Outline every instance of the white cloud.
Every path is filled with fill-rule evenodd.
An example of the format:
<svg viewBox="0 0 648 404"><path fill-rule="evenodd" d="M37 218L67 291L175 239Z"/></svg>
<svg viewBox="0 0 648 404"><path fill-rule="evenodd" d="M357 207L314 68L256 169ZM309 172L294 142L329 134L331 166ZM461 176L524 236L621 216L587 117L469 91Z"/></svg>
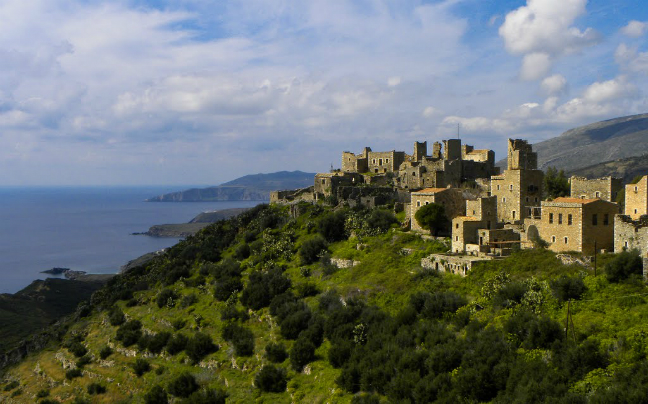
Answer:
<svg viewBox="0 0 648 404"><path fill-rule="evenodd" d="M549 72L552 63L550 57L547 53L539 52L536 52L525 55L522 62L522 66L520 74L520 78L524 80L537 80L545 76Z"/></svg>
<svg viewBox="0 0 648 404"><path fill-rule="evenodd" d="M634 20L632 20L625 26L621 30L622 33L627 36L633 38L638 38L644 35L648 27L648 24L645 22Z"/></svg>
<svg viewBox="0 0 648 404"><path fill-rule="evenodd" d="M636 47L630 47L623 43L621 43L617 48L615 52L615 62L620 65L623 70L632 73L641 73L648 74L648 52L638 52Z"/></svg>
<svg viewBox="0 0 648 404"><path fill-rule="evenodd" d="M621 76L614 79L602 82L595 82L586 88L583 95L584 100L596 103L606 102L618 99L633 97L637 92L636 86L632 83L628 82L626 77Z"/></svg>
<svg viewBox="0 0 648 404"><path fill-rule="evenodd" d="M541 83L541 87L545 94L550 95L554 95L562 93L565 89L567 84L565 77L559 74L555 74L545 78Z"/></svg>
<svg viewBox="0 0 648 404"><path fill-rule="evenodd" d="M390 77L387 81L388 86L393 87L398 86L401 82L401 78L397 76L393 76L395 77Z"/></svg>
<svg viewBox="0 0 648 404"><path fill-rule="evenodd" d="M442 120L441 125L444 126L454 128L458 123L460 126L461 133L471 133L469 134L492 132L503 134L510 133L514 128L510 121L505 119L481 117L472 117L448 116Z"/></svg>
<svg viewBox="0 0 648 404"><path fill-rule="evenodd" d="M431 106L429 106L425 108L422 113L422 116L428 118L432 117L440 113L437 109Z"/></svg>
<svg viewBox="0 0 648 404"><path fill-rule="evenodd" d="M540 70L548 71L551 65L551 58L562 55L576 52L599 41L599 35L591 28L581 30L573 26L576 19L585 13L586 0L527 0L527 4L507 14L504 22L498 31L504 42L507 50L511 53L517 55L525 55L521 75L522 79L533 80L541 78ZM531 62L540 60L542 54L542 65L537 65Z"/></svg>

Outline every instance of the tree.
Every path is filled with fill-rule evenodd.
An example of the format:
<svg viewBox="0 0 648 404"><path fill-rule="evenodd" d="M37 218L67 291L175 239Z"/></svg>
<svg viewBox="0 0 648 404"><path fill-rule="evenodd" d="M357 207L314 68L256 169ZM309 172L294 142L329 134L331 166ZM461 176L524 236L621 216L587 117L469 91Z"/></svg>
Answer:
<svg viewBox="0 0 648 404"><path fill-rule="evenodd" d="M544 182L544 186L546 194L551 198L564 197L570 195L570 186L568 181L565 175L564 170L557 171L556 167L549 167L545 173Z"/></svg>
<svg viewBox="0 0 648 404"><path fill-rule="evenodd" d="M421 207L415 214L415 218L421 227L427 230L430 230L430 233L436 236L440 230L446 229L448 224L448 220L443 206L435 203L431 203Z"/></svg>
<svg viewBox="0 0 648 404"><path fill-rule="evenodd" d="M286 373L284 369L276 367L272 365L265 365L255 377L255 386L261 390L267 392L275 392L279 393L285 391L287 386Z"/></svg>
<svg viewBox="0 0 648 404"><path fill-rule="evenodd" d="M619 282L628 278L632 275L642 275L643 269L643 263L638 251L634 250L629 252L625 251L620 253L612 260L606 264L605 268L606 276L609 282Z"/></svg>

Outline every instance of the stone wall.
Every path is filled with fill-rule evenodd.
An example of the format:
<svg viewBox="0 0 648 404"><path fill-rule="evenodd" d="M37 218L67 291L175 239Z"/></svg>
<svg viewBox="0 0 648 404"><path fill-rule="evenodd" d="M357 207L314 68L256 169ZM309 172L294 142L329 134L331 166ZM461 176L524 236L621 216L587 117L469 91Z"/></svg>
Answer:
<svg viewBox="0 0 648 404"><path fill-rule="evenodd" d="M622 178L606 177L595 179L589 179L582 177L572 176L570 179L570 193L572 197L576 198L593 199L598 198L615 203L619 191L623 189Z"/></svg>
<svg viewBox="0 0 648 404"><path fill-rule="evenodd" d="M614 221L614 252L618 253L625 250L630 250L637 249L643 257L648 257L648 216L643 216L636 220L633 220L629 215L616 215Z"/></svg>
<svg viewBox="0 0 648 404"><path fill-rule="evenodd" d="M638 219L643 215L648 214L648 176L644 176L637 184L627 184L625 188L625 215L627 215L634 219Z"/></svg>
<svg viewBox="0 0 648 404"><path fill-rule="evenodd" d="M491 195L496 196L497 200L498 220L507 223L518 223L526 218L531 216L529 209L539 205L541 201L544 176L544 173L540 170L507 170L501 175L491 177Z"/></svg>
<svg viewBox="0 0 648 404"><path fill-rule="evenodd" d="M471 271L474 266L480 262L491 260L494 258L490 257L484 257L478 258L469 256L438 254L433 254L421 260L421 267L442 272L457 274L462 276L466 276Z"/></svg>
<svg viewBox="0 0 648 404"><path fill-rule="evenodd" d="M441 205L444 207L446 216L451 220L456 217L465 215L465 199L462 194L461 190L454 188L449 188L447 189L436 189L436 191L428 192L424 190L420 192L416 192L412 193L410 218L412 218L412 230L421 231L425 231L416 220L415 217L416 212L423 206L430 203L436 203Z"/></svg>

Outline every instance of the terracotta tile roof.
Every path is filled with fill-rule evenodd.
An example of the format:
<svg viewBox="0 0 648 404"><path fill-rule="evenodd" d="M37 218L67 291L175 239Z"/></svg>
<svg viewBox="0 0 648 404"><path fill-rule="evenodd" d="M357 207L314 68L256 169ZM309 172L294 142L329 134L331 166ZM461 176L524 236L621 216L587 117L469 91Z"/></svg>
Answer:
<svg viewBox="0 0 648 404"><path fill-rule="evenodd" d="M423 189L412 193L418 193L416 194L423 193L438 193L444 191L445 191L449 188L427 188Z"/></svg>

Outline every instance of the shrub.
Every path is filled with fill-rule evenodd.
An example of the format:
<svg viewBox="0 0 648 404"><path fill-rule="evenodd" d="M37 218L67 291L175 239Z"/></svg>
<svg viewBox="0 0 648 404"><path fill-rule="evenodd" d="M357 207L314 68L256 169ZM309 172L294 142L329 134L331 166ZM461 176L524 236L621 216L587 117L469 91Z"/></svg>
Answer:
<svg viewBox="0 0 648 404"><path fill-rule="evenodd" d="M186 324L186 320L185 320L181 318L177 318L179 319L174 319L171 323L172 326L176 331L182 329Z"/></svg>
<svg viewBox="0 0 648 404"><path fill-rule="evenodd" d="M225 391L221 389L216 389L208 388L202 390L196 391L189 396L189 397L181 402L181 404L225 404L228 395Z"/></svg>
<svg viewBox="0 0 648 404"><path fill-rule="evenodd" d="M430 203L419 208L415 215L415 220L419 223L422 228L429 230L432 235L437 236L439 231L446 230L448 226L449 222L445 213L445 209L442 205L434 203Z"/></svg>
<svg viewBox="0 0 648 404"><path fill-rule="evenodd" d="M139 377L140 377L151 369L148 361L144 359L138 357L132 365L135 374Z"/></svg>
<svg viewBox="0 0 648 404"><path fill-rule="evenodd" d="M334 242L344 240L347 238L345 227L346 214L342 211L336 211L324 215L319 219L317 224L319 233L329 242Z"/></svg>
<svg viewBox="0 0 648 404"><path fill-rule="evenodd" d="M281 268L274 268L265 274L260 272L255 272L250 275L248 284L241 294L241 302L247 307L256 310L267 307L275 296L283 293L291 287L291 281L283 275Z"/></svg>
<svg viewBox="0 0 648 404"><path fill-rule="evenodd" d="M236 356L251 356L254 352L254 334L249 330L236 324L228 324L223 330L223 338L234 345Z"/></svg>
<svg viewBox="0 0 648 404"><path fill-rule="evenodd" d="M109 317L109 321L112 326L118 326L124 323L125 321L125 316L124 314L119 307L115 307L110 313Z"/></svg>
<svg viewBox="0 0 648 404"><path fill-rule="evenodd" d="M49 389L42 389L38 391L36 395L36 398L44 398L49 396L50 394L50 393Z"/></svg>
<svg viewBox="0 0 648 404"><path fill-rule="evenodd" d="M315 359L315 351L316 347L311 341L306 338L301 337L296 340L290 352L290 358L291 364L294 370L298 372L301 372L304 366L309 363Z"/></svg>
<svg viewBox="0 0 648 404"><path fill-rule="evenodd" d="M621 252L612 260L606 264L605 268L606 276L609 282L619 282L629 278L631 275L641 275L643 270L643 263L638 251L634 250L629 252Z"/></svg>
<svg viewBox="0 0 648 404"><path fill-rule="evenodd" d="M390 228L392 224L398 223L398 221L394 215L390 212L378 209L374 209L368 217L367 220L367 226L377 232L382 233L386 232Z"/></svg>
<svg viewBox="0 0 648 404"><path fill-rule="evenodd" d="M243 289L243 285L239 277L224 277L216 282L216 286L214 290L214 297L219 301L225 301L234 293Z"/></svg>
<svg viewBox="0 0 648 404"><path fill-rule="evenodd" d="M144 395L144 404L168 404L168 396L166 391L160 386L156 385Z"/></svg>
<svg viewBox="0 0 648 404"><path fill-rule="evenodd" d="M315 296L319 294L319 290L316 284L311 282L305 282L300 284L299 284L296 289L297 289L297 296L301 298L309 297L311 296Z"/></svg>
<svg viewBox="0 0 648 404"><path fill-rule="evenodd" d="M113 352L113 351L109 346L105 346L100 350L99 355L102 360L104 360L110 356Z"/></svg>
<svg viewBox="0 0 648 404"><path fill-rule="evenodd" d="M188 397L199 388L194 376L186 372L181 374L171 381L168 386L168 392L177 397Z"/></svg>
<svg viewBox="0 0 648 404"><path fill-rule="evenodd" d="M156 299L157 306L160 308L167 307L173 307L175 304L175 300L177 297L175 293L170 289L163 289L158 295Z"/></svg>
<svg viewBox="0 0 648 404"><path fill-rule="evenodd" d="M160 332L155 335L150 337L148 341L148 345L147 348L151 353L158 354L164 349L172 335L168 332Z"/></svg>
<svg viewBox="0 0 648 404"><path fill-rule="evenodd" d="M249 318L248 314L245 311L236 309L236 307L232 306L226 306L221 312L221 321L229 321L236 320L247 321Z"/></svg>
<svg viewBox="0 0 648 404"><path fill-rule="evenodd" d="M437 292L427 296L421 310L422 315L428 318L435 318L437 319L442 318L445 313L454 313L461 307L467 304L467 302L465 298L453 292Z"/></svg>
<svg viewBox="0 0 648 404"><path fill-rule="evenodd" d="M283 363L288 356L288 354L284 345L280 343L269 343L265 349L265 357L270 361L274 363Z"/></svg>
<svg viewBox="0 0 648 404"><path fill-rule="evenodd" d="M185 308L189 307L193 305L198 302L198 298L196 294L194 292L183 297L180 303L180 307Z"/></svg>
<svg viewBox="0 0 648 404"><path fill-rule="evenodd" d="M314 237L303 242L299 250L299 254L301 261L303 265L308 265L318 261L320 254L327 249L327 244L325 239L319 235L314 236Z"/></svg>
<svg viewBox="0 0 648 404"><path fill-rule="evenodd" d="M185 335L180 333L176 333L173 337L171 337L167 343L166 348L167 352L171 355L175 355L185 350L186 347L189 340Z"/></svg>
<svg viewBox="0 0 648 404"><path fill-rule="evenodd" d="M187 342L185 350L188 356L196 363L200 361L203 357L213 352L217 351L218 347L214 344L212 338L208 335L202 332L198 332Z"/></svg>
<svg viewBox="0 0 648 404"><path fill-rule="evenodd" d="M86 356L83 356L77 360L76 365L78 368L82 368L86 365L90 363L91 363L91 359L89 356L85 355Z"/></svg>
<svg viewBox="0 0 648 404"><path fill-rule="evenodd" d="M68 349L73 355L77 357L81 357L85 355L88 351L86 347L82 344L79 342L73 342L68 348Z"/></svg>
<svg viewBox="0 0 648 404"><path fill-rule="evenodd" d="M80 377L82 376L82 372L81 369L75 368L76 369L71 369L67 371L65 375L66 379L71 380L72 380L75 378Z"/></svg>
<svg viewBox="0 0 648 404"><path fill-rule="evenodd" d="M57 400L53 399L45 399L41 401L40 400L39 404L59 404L61 403Z"/></svg>
<svg viewBox="0 0 648 404"><path fill-rule="evenodd" d="M98 383L90 383L92 384L88 385L87 390L90 395L95 395L102 394L106 392L106 387Z"/></svg>
<svg viewBox="0 0 648 404"><path fill-rule="evenodd" d="M142 334L141 329L141 322L138 320L129 320L120 326L117 331L116 335L116 339L121 342L126 348L136 343L140 338Z"/></svg>
<svg viewBox="0 0 648 404"><path fill-rule="evenodd" d="M307 329L309 322L311 318L311 313L306 307L301 310L293 312L284 318L280 323L280 331L283 338L290 339L296 339L303 330Z"/></svg>
<svg viewBox="0 0 648 404"><path fill-rule="evenodd" d="M8 392L16 388L20 385L18 381L14 380L9 383L4 387L4 391Z"/></svg>
<svg viewBox="0 0 648 404"><path fill-rule="evenodd" d="M240 260L243 260L249 257L251 253L250 247L247 243L243 243L236 248L234 254L235 257Z"/></svg>
<svg viewBox="0 0 648 404"><path fill-rule="evenodd" d="M286 373L284 369L276 367L272 365L266 365L256 374L254 383L256 387L263 391L280 393L285 391L287 384Z"/></svg>
<svg viewBox="0 0 648 404"><path fill-rule="evenodd" d="M563 275L557 279L550 282L551 289L555 297L561 301L574 300L580 299L583 294L587 289L581 277L571 277Z"/></svg>

